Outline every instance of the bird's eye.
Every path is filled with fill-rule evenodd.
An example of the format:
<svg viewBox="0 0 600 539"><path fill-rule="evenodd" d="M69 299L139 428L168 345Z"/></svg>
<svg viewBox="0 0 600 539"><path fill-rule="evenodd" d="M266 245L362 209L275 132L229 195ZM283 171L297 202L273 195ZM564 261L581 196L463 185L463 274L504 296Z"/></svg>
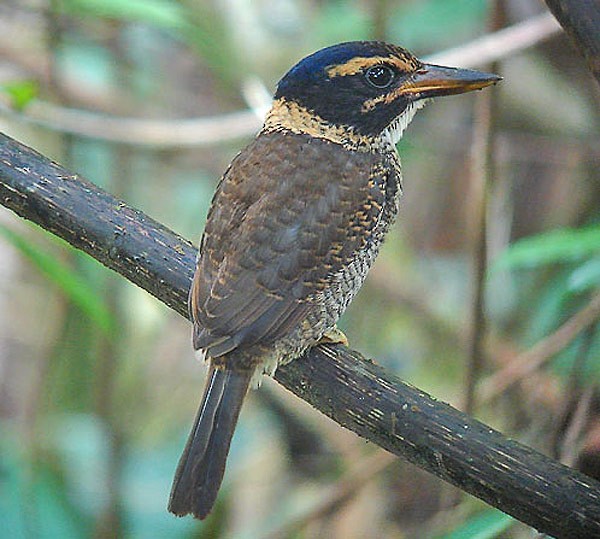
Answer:
<svg viewBox="0 0 600 539"><path fill-rule="evenodd" d="M380 89L388 87L394 79L395 72L389 67L384 65L378 65L370 68L365 72L365 77L368 82L373 86Z"/></svg>

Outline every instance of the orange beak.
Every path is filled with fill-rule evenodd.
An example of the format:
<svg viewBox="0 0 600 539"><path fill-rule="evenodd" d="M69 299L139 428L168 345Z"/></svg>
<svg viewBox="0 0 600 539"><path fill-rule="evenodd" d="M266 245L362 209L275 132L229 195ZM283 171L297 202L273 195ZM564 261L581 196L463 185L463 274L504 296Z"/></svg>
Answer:
<svg viewBox="0 0 600 539"><path fill-rule="evenodd" d="M497 75L473 70L440 66L432 64L423 64L422 68L415 72L400 89L401 94L414 100L449 95L458 94L480 89L498 83L503 78Z"/></svg>

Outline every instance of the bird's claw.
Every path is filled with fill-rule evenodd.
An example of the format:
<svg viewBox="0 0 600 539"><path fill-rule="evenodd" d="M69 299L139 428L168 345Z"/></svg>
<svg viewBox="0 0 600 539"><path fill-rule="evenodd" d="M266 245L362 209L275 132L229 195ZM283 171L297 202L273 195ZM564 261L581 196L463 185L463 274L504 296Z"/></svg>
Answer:
<svg viewBox="0 0 600 539"><path fill-rule="evenodd" d="M349 346L349 342L347 337L336 325L333 328L325 332L321 338L318 344L341 344L345 346Z"/></svg>

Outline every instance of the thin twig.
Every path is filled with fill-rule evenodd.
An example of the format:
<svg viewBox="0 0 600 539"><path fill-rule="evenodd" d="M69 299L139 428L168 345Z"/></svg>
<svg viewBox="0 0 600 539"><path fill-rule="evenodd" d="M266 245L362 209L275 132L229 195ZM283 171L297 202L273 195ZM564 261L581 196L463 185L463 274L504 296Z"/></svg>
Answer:
<svg viewBox="0 0 600 539"><path fill-rule="evenodd" d="M31 103L23 113L14 111L5 99L0 101L0 112L8 116L53 130L101 140L161 148L172 148L208 146L251 136L260 128L261 121L251 109L210 117L191 119L146 119L112 116L70 108L39 100ZM466 44L426 58L429 62L466 67L475 67L510 56L534 45L560 32L560 27L550 14L544 14L514 25Z"/></svg>
<svg viewBox="0 0 600 539"><path fill-rule="evenodd" d="M257 132L263 122L255 116L254 111L247 110L214 116L191 119L148 119L119 117L64 107L39 100L30 104L24 113L18 113L9 108L5 99L4 103L0 102L0 112L27 122L50 129L111 142L163 148L209 146L250 136Z"/></svg>
<svg viewBox="0 0 600 539"><path fill-rule="evenodd" d="M483 368L485 355L484 338L486 326L485 309L485 277L487 269L487 228L489 199L493 178L493 143L492 138L494 118L493 113L497 91L477 94L475 101L474 122L470 158L470 175L472 224L471 229L473 264L472 274L473 294L470 310L471 328L468 346L465 382L465 399L464 412L473 415L475 408L476 394L475 389ZM501 0L494 0L489 24L490 30L496 30L504 24L504 8ZM499 63L495 62L488 67L490 71L497 72Z"/></svg>
<svg viewBox="0 0 600 539"><path fill-rule="evenodd" d="M491 97L489 93L476 96L475 103L475 123L473 131L470 172L472 232L472 265L471 278L473 290L470 308L470 321L471 325L467 353L464 403L464 411L469 414L473 414L475 406L475 388L480 376L485 355L484 343L485 323L484 300L487 254L486 236L487 228L487 206L489 189L489 158L491 143Z"/></svg>
<svg viewBox="0 0 600 539"><path fill-rule="evenodd" d="M574 466L576 462L579 452L578 446L588 420L596 385L590 385L585 388L578 401L574 411L573 416L564 434L564 437L560 446L560 462L568 466Z"/></svg>
<svg viewBox="0 0 600 539"><path fill-rule="evenodd" d="M584 330L600 318L600 293L597 293L585 307L574 315L549 336L539 342L529 350L520 355L503 368L495 373L484 381L480 388L479 394L481 399L489 401L505 391L514 384L538 369L564 348Z"/></svg>
<svg viewBox="0 0 600 539"><path fill-rule="evenodd" d="M457 65L474 68L505 59L515 54L531 47L561 32L561 27L550 13L544 13L490 34L485 35L459 47L447 50L427 58L428 62L450 65Z"/></svg>
<svg viewBox="0 0 600 539"><path fill-rule="evenodd" d="M332 490L326 494L315 506L299 516L286 522L267 536L271 539L276 539L295 536L305 528L310 523L328 516L343 504L356 497L372 478L376 477L384 470L398 460L388 453L379 451L361 462L361 465L353 470L343 479L337 482Z"/></svg>
<svg viewBox="0 0 600 539"><path fill-rule="evenodd" d="M575 447L579 441L579 437L583 429L587 424L590 401L585 405L585 414L580 413L584 400L584 394L591 390L590 398L594 393L597 385L586 383L582 375L586 370L587 363L591 360L590 353L590 348L595 329L591 326L584 331L582 344L578 348L576 357L570 366L569 376L563 394L562 402L556 416L554 431L552 438L552 447L551 456L570 466L574 466L579 448Z"/></svg>

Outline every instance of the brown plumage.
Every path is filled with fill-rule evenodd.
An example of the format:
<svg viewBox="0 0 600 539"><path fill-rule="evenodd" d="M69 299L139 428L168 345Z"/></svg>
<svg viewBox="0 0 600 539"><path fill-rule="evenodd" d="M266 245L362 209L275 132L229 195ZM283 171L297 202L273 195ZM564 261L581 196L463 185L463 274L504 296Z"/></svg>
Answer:
<svg viewBox="0 0 600 539"><path fill-rule="evenodd" d="M389 168L379 153L351 152L331 142L304 135L274 132L263 133L235 159L218 187L209 215L202 243L200 259L190 298L195 319L194 348L205 350L210 357L219 357L241 346L289 341L294 355L313 343L337 320L336 307L328 305L323 292L331 287L339 273L377 245L382 233L380 219L385 208L390 218L398 189L396 176L388 187ZM300 323L316 314L318 318L309 326ZM352 294L354 286L349 286L343 293ZM336 298L335 304L343 302L345 298ZM304 166L297 163L300 155Z"/></svg>
<svg viewBox="0 0 600 539"><path fill-rule="evenodd" d="M225 441L204 440L196 446L219 446L224 453L221 463L209 474L205 465L197 468L206 474L199 492L179 481L174 487L169 508L177 514L186 513L189 506L197 517L203 518L211 507L223 474L225 459L241 403L255 370L272 373L276 365L290 361L318 342L326 331L332 329L366 275L385 231L396 212L399 181L394 168L385 163L386 157L378 153L351 152L331 142L302 135L275 132L263 133L235 159L219 184L210 209L190 298L191 311L194 318L194 348L206 351L213 365L206 397L214 414L219 407L235 409L235 418L226 422L229 433ZM236 389L223 395L212 386L225 382L225 375L236 380ZM325 151L330 158L316 166L298 167L297 158L299 154L309 163L315 163ZM178 476L190 479L194 474L184 466ZM223 435L226 429L223 421L212 431ZM194 460L184 455L182 462Z"/></svg>
<svg viewBox="0 0 600 539"><path fill-rule="evenodd" d="M210 359L211 368L202 403L176 473L168 509L177 515L191 514L202 519L211 511L221 483L230 444L247 387L264 373L272 374L277 366L292 361L335 329L335 324L363 282L384 237L397 212L401 177L395 143L423 99L443 86L429 71L447 73L448 69L424 65L402 48L374 42L356 42L331 47L303 60L282 79L264 127L255 140L235 158L217 186L202 240L189 302L193 325L193 345ZM456 78L447 91L456 93ZM479 87L489 84L490 76L482 80ZM415 90L421 83L424 89L420 95ZM471 87L476 72L469 72Z"/></svg>

